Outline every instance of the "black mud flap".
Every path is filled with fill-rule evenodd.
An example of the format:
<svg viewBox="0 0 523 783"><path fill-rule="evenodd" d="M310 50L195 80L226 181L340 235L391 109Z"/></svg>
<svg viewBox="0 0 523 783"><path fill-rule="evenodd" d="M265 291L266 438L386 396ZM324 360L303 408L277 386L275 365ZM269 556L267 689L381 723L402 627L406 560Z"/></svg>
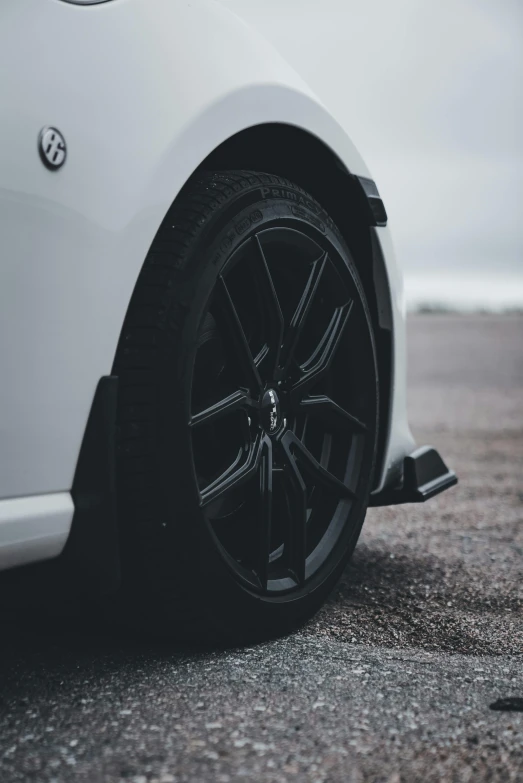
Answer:
<svg viewBox="0 0 523 783"><path fill-rule="evenodd" d="M423 446L404 459L403 480L399 486L383 490L375 495L371 495L369 506L374 507L410 503L422 503L455 485L458 481L456 474L448 468L436 449L429 446Z"/></svg>
<svg viewBox="0 0 523 783"><path fill-rule="evenodd" d="M114 376L104 376L98 381L78 460L71 493L75 509L70 532L61 560L69 582L81 593L92 595L106 594L118 589L121 577L118 538L115 475L115 442L118 378Z"/></svg>

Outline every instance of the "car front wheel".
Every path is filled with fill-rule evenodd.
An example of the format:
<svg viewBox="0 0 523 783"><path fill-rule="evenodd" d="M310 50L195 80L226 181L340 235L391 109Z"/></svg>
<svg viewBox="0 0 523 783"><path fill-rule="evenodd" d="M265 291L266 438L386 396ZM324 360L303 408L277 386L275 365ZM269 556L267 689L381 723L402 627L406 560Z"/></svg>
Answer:
<svg viewBox="0 0 523 783"><path fill-rule="evenodd" d="M130 304L116 357L115 372L119 377L118 448L118 497L123 569L122 611L130 622L179 637L235 640L261 638L288 630L314 613L326 598L357 543L371 488L377 436L378 390L373 331L363 289L348 249L332 220L310 195L289 181L264 173L234 171L199 173L189 181L164 220L147 257Z"/></svg>

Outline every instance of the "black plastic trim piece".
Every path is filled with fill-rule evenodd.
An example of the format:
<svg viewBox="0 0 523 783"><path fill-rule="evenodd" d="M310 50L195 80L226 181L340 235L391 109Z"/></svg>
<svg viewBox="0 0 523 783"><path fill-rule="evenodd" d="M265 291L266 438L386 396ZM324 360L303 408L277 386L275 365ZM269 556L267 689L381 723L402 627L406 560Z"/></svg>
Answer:
<svg viewBox="0 0 523 783"><path fill-rule="evenodd" d="M114 376L103 376L97 385L78 460L71 493L75 508L70 534L61 557L62 563L77 590L82 594L99 595L116 591L120 585L121 573L118 540L115 469L115 442L118 378Z"/></svg>
<svg viewBox="0 0 523 783"><path fill-rule="evenodd" d="M369 224L376 226L386 226L388 218L385 207L381 198L377 187L374 181L367 177L355 177L363 191L368 207Z"/></svg>
<svg viewBox="0 0 523 783"><path fill-rule="evenodd" d="M455 473L447 467L437 450L429 446L425 446L418 449L404 459L403 479L401 484L392 489L386 489L376 494L371 496L369 505L373 507L409 503L421 503L459 483Z"/></svg>

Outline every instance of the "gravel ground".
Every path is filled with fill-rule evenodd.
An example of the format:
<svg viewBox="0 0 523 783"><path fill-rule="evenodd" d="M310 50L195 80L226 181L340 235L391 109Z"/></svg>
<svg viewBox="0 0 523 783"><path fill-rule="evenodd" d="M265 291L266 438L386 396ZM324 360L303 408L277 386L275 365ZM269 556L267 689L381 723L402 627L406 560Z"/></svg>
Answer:
<svg viewBox="0 0 523 783"><path fill-rule="evenodd" d="M523 781L523 713L488 709L498 698L523 697L523 317L513 316L425 316L410 318L410 417L418 443L434 444L460 475L460 485L426 505L370 510L354 559L328 604L306 628L288 638L241 650L193 651L98 631L74 628L44 632L4 623L0 656L0 781L86 781L90 783L186 783L243 781L343 783L424 781Z"/></svg>

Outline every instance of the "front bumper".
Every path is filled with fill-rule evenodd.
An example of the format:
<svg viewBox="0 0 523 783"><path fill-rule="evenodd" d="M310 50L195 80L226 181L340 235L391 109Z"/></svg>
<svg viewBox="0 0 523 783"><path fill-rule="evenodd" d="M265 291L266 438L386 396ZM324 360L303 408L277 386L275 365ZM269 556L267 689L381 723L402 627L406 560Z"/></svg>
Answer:
<svg viewBox="0 0 523 783"><path fill-rule="evenodd" d="M448 468L435 448L428 446L423 446L404 458L403 471L403 477L400 483L392 488L387 488L376 494L371 496L370 506L382 506L409 503L422 503L457 484L458 479L455 473Z"/></svg>

